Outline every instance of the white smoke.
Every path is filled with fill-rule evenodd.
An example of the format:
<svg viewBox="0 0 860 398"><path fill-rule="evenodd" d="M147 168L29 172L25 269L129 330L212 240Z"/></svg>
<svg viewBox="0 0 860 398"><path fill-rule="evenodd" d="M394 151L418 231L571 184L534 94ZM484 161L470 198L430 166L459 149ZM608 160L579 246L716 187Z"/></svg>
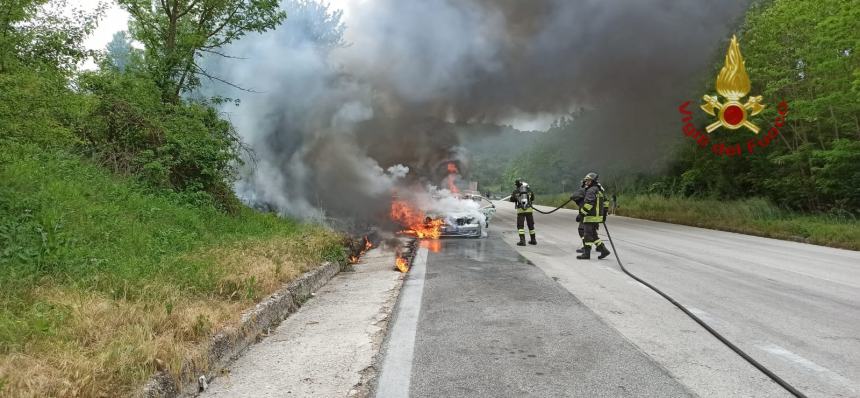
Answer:
<svg viewBox="0 0 860 398"><path fill-rule="evenodd" d="M483 204L466 196L451 191L445 188L440 188L432 185L428 185L419 190L412 190L409 201L414 204L429 217L436 219L443 219L447 225L458 225L458 219L463 220L468 220L468 224L486 224L487 220L487 216L482 210Z"/></svg>

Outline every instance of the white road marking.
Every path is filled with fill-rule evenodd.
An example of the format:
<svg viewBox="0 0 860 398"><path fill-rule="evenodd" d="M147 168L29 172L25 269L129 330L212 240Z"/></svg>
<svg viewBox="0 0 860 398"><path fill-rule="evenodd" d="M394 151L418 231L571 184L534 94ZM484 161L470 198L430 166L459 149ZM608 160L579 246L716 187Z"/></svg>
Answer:
<svg viewBox="0 0 860 398"><path fill-rule="evenodd" d="M794 365L798 366L807 371L811 371L820 376L825 376L852 391L852 393L857 393L859 387L850 380L836 373L778 345L773 344L759 345L758 348Z"/></svg>
<svg viewBox="0 0 860 398"><path fill-rule="evenodd" d="M390 334L375 397L380 398L405 398L409 396L415 340L422 299L428 254L427 248L420 248L401 292L400 301Z"/></svg>

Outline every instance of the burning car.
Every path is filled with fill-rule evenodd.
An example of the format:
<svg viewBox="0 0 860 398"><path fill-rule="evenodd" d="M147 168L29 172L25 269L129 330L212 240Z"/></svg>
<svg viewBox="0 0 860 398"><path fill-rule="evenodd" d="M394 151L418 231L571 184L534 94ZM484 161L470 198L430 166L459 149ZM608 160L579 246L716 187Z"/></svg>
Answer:
<svg viewBox="0 0 860 398"><path fill-rule="evenodd" d="M459 199L473 203L476 206L467 206L461 210L454 210L442 215L441 218L445 221L440 232L442 237L456 237L475 238L486 237L490 219L496 213L495 205L487 199L480 195L471 193L461 193Z"/></svg>
<svg viewBox="0 0 860 398"><path fill-rule="evenodd" d="M485 219L485 227L489 227L489 222L495 214L496 210L495 204L487 198L479 194L473 193L463 193L460 197L465 200L470 200L478 204L480 212L484 215Z"/></svg>
<svg viewBox="0 0 860 398"><path fill-rule="evenodd" d="M444 222L440 231L440 237L449 237L478 238L487 236L486 227L488 225L485 217L481 214L469 213L447 214L443 218Z"/></svg>
<svg viewBox="0 0 860 398"><path fill-rule="evenodd" d="M402 233L430 239L463 237L461 238L475 238L486 237L489 221L495 213L495 206L487 199L479 195L471 193L463 193L455 195L443 194L433 195L431 200L423 202L420 210L410 203L402 200L393 200L391 210L391 218L405 227Z"/></svg>

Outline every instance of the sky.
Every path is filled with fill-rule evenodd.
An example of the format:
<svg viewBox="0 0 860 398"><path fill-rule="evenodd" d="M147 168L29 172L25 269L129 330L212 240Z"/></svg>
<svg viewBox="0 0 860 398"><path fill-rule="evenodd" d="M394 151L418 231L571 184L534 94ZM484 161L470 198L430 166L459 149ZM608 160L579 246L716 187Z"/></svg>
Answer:
<svg viewBox="0 0 860 398"><path fill-rule="evenodd" d="M85 46L89 49L103 49L110 40L115 32L127 29L129 15L114 2L109 2L109 8L95 31L85 42ZM71 7L89 10L95 9L100 1L96 0L79 0Z"/></svg>

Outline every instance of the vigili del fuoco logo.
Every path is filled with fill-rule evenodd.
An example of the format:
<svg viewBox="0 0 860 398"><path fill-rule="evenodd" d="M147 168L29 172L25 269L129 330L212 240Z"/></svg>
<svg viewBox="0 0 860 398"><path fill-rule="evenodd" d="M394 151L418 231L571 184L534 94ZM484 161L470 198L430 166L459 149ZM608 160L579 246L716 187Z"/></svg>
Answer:
<svg viewBox="0 0 860 398"><path fill-rule="evenodd" d="M683 131L685 135L694 139L701 148L710 148L711 152L718 156L737 156L756 153L757 148L766 148L780 134L779 130L785 123L785 119L788 112L788 104L783 100L777 106L778 114L772 126L764 136L759 135L760 129L750 118L756 116L767 106L761 95L747 97L751 89L750 79L745 69L745 65L737 38L733 35L725 57L725 63L716 79L716 90L719 96L705 94L700 109L717 120L705 127L706 134L701 132L692 124L693 114L688 108L690 101L683 102L678 109L682 115ZM721 128L734 131L738 130L752 132L754 136L746 141L746 145L712 142L712 133Z"/></svg>

